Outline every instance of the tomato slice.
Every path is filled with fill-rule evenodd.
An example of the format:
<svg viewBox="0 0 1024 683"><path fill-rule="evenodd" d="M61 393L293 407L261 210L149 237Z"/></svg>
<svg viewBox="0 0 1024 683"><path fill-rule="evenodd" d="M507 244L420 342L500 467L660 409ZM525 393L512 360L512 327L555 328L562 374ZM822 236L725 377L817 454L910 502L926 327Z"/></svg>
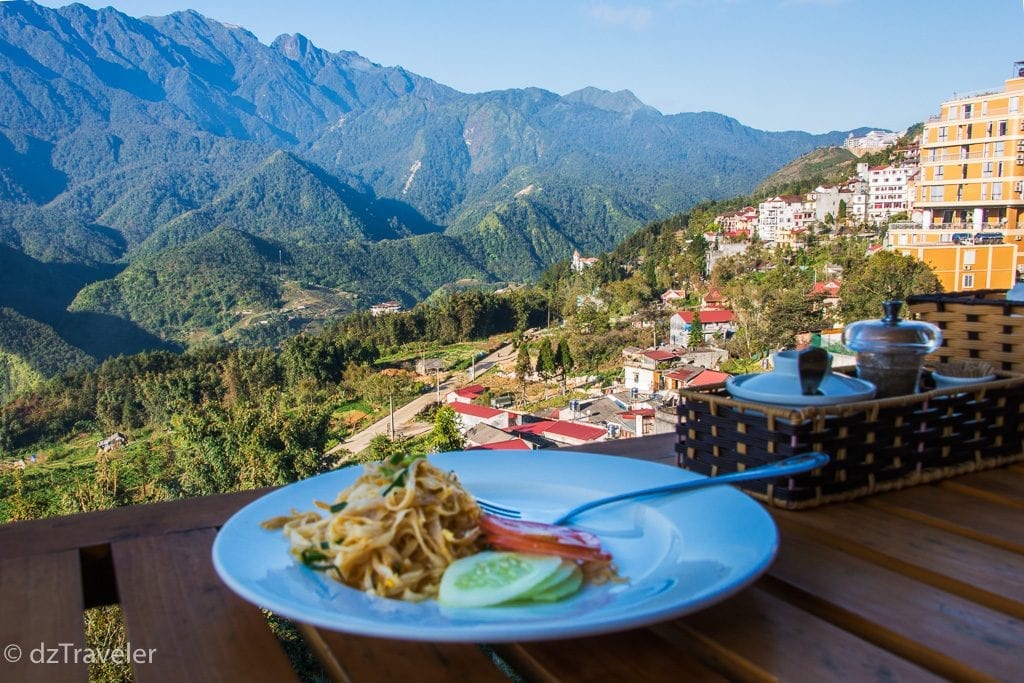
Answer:
<svg viewBox="0 0 1024 683"><path fill-rule="evenodd" d="M599 537L591 533L571 528L540 523L508 519L486 514L481 516L479 523L487 541L496 548L531 553L559 555L566 558L584 561L607 561L611 559L610 555L602 550Z"/></svg>

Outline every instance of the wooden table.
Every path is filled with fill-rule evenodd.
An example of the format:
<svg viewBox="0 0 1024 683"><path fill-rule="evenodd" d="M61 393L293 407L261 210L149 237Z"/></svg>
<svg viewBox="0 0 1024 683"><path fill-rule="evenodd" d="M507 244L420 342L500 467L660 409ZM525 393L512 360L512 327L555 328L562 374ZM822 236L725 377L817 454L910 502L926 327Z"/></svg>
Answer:
<svg viewBox="0 0 1024 683"><path fill-rule="evenodd" d="M802 512L773 512L781 533L780 555L766 575L735 597L684 618L626 632L581 639L493 646L396 642L299 627L329 675L341 681L508 681L508 670L529 681L830 680L1024 680L1024 465L1017 465ZM214 574L209 553L219 524L262 492L247 492L4 525L0 534L0 681L55 681L88 680L84 649L83 615L85 607L115 603L121 605L137 681L289 681L297 677L262 612L230 592ZM672 460L671 442L656 436L642 440L641 458ZM40 647L56 650L45 654L63 663L32 663L45 653Z"/></svg>

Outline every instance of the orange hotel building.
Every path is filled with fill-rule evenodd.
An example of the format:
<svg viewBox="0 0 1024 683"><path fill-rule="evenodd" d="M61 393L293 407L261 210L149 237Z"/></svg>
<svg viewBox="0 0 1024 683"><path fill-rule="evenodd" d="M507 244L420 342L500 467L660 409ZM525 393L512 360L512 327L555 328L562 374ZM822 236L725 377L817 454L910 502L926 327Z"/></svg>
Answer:
<svg viewBox="0 0 1024 683"><path fill-rule="evenodd" d="M892 223L886 238L885 247L913 256L931 265L947 292L1011 288L1017 279L1024 279L1024 98L1024 62L1017 62L1003 89L963 95L942 103L939 115L930 118L924 125L920 149L920 173L914 212L921 217L913 223Z"/></svg>

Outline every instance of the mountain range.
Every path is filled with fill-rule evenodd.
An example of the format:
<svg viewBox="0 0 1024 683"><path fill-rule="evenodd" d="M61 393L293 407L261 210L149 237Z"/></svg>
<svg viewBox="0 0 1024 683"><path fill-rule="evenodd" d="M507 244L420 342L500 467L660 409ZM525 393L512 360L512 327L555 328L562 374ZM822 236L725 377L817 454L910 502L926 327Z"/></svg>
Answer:
<svg viewBox="0 0 1024 683"><path fill-rule="evenodd" d="M747 193L774 170L811 149L838 144L850 133L762 132L716 112L664 115L625 91L613 93L589 87L563 96L536 88L465 94L399 67L383 67L353 52L322 50L300 35L282 35L267 46L244 28L220 23L190 10L159 17L134 18L110 8L95 10L76 4L55 10L20 0L0 3L0 273L17 286L0 288L0 312L5 312L0 353L14 354L45 374L53 371L24 342L42 324L68 347L62 359L91 359L163 345L179 348L237 327L241 310L278 313L317 289L328 288L350 304L329 309L333 315L395 297L409 304L456 280L527 281L577 249L587 255L608 250L646 223L687 209L699 201Z"/></svg>

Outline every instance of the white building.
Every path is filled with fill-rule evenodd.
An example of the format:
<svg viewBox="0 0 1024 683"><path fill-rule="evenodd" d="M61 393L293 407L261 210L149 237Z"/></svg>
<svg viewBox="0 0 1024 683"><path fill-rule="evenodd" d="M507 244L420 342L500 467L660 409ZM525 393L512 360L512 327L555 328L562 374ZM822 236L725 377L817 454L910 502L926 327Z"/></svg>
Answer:
<svg viewBox="0 0 1024 683"><path fill-rule="evenodd" d="M505 429L515 423L512 413L474 404L455 401L449 404L456 413L463 434L477 425L484 424L500 429Z"/></svg>
<svg viewBox="0 0 1024 683"><path fill-rule="evenodd" d="M706 309L699 311L699 318L705 343L709 342L717 335L727 339L736 331L733 311L726 309ZM670 343L684 348L688 347L689 337L694 318L694 311L680 311L670 316Z"/></svg>
<svg viewBox="0 0 1024 683"><path fill-rule="evenodd" d="M900 133L895 133L877 130L869 132L863 136L858 137L854 137L852 132L844 142L843 147L859 157L867 153L877 152L897 143L900 137Z"/></svg>
<svg viewBox="0 0 1024 683"><path fill-rule="evenodd" d="M578 250L574 250L572 255L571 268L574 272L580 272L596 264L600 260L596 257L585 257L581 256Z"/></svg>
<svg viewBox="0 0 1024 683"><path fill-rule="evenodd" d="M830 215L834 221L839 214L841 203L845 203L848 213L855 193L849 184L842 184L834 186L818 186L809 195L814 203L815 220L820 223L827 223Z"/></svg>
<svg viewBox="0 0 1024 683"><path fill-rule="evenodd" d="M897 166L874 166L867 169L868 196L867 207L867 222L874 225L883 225L891 215L903 212L910 212L911 206L908 200L908 186L917 174L917 167L905 165Z"/></svg>
<svg viewBox="0 0 1024 683"><path fill-rule="evenodd" d="M805 198L801 195L787 195L772 197L758 205L757 235L762 241L773 242L777 240L779 232L790 232L797 227L797 216L803 214L804 210Z"/></svg>

